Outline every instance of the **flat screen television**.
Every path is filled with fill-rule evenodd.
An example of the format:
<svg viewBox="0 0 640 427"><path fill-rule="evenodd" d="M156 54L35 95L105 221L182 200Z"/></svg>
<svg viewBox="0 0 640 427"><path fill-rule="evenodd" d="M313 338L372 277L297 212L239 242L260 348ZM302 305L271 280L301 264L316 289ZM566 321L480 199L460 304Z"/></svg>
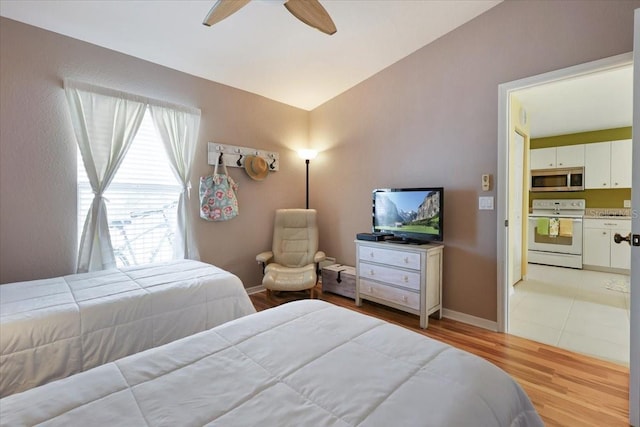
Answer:
<svg viewBox="0 0 640 427"><path fill-rule="evenodd" d="M392 240L409 243L418 243L439 242L443 241L443 187L433 187L431 188L411 188L377 189L373 190L372 195L373 212L372 210L373 224L372 229L374 233L381 232L394 234Z"/></svg>

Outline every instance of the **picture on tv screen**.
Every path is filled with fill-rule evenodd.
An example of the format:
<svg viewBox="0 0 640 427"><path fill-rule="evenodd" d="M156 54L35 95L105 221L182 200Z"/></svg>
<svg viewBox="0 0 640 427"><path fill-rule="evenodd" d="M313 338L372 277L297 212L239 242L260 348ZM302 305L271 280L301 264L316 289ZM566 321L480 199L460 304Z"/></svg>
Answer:
<svg viewBox="0 0 640 427"><path fill-rule="evenodd" d="M374 191L374 231L390 232L396 235L405 236L421 237L429 240L433 239L440 240L442 235L441 208L442 189L438 188L431 189L391 189Z"/></svg>

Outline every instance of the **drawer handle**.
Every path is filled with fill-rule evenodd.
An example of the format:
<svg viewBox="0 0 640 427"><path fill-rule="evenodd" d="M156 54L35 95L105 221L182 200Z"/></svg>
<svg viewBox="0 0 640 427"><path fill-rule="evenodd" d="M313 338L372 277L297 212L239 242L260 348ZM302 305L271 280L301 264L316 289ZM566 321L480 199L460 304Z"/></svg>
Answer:
<svg viewBox="0 0 640 427"><path fill-rule="evenodd" d="M409 280L408 276L404 275L402 279L406 284Z"/></svg>
<svg viewBox="0 0 640 427"><path fill-rule="evenodd" d="M409 262L409 261L408 257L405 257L404 260L405 264L408 264Z"/></svg>
<svg viewBox="0 0 640 427"><path fill-rule="evenodd" d="M370 293L373 293L373 289L370 285L368 289Z"/></svg>
<svg viewBox="0 0 640 427"><path fill-rule="evenodd" d="M374 258L374 252L372 252L374 251L370 252L370 258Z"/></svg>
<svg viewBox="0 0 640 427"><path fill-rule="evenodd" d="M402 298L403 302L407 302L408 300L407 296L405 295L403 295Z"/></svg>

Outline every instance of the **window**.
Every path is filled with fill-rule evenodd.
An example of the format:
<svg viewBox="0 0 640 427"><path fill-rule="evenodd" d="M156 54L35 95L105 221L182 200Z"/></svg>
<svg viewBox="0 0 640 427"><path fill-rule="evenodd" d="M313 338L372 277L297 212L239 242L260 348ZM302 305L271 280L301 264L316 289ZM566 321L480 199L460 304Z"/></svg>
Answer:
<svg viewBox="0 0 640 427"><path fill-rule="evenodd" d="M106 201L109 226L117 266L137 265L170 260L173 255L172 245L176 227L176 205L182 188L172 173L162 141L156 130L148 108L142 123L122 164L104 195ZM93 194L78 150L78 236L81 236L87 212L93 199Z"/></svg>

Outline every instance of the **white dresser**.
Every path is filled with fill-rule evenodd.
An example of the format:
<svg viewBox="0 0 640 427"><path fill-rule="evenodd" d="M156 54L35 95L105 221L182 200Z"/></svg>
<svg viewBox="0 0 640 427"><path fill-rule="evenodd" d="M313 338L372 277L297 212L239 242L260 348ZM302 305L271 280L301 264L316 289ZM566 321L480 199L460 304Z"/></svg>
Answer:
<svg viewBox="0 0 640 427"><path fill-rule="evenodd" d="M442 315L442 271L443 245L437 244L410 245L385 242L375 242L356 240L356 305L361 306L363 298L420 316L420 328L428 328L428 316L438 311L440 319Z"/></svg>

